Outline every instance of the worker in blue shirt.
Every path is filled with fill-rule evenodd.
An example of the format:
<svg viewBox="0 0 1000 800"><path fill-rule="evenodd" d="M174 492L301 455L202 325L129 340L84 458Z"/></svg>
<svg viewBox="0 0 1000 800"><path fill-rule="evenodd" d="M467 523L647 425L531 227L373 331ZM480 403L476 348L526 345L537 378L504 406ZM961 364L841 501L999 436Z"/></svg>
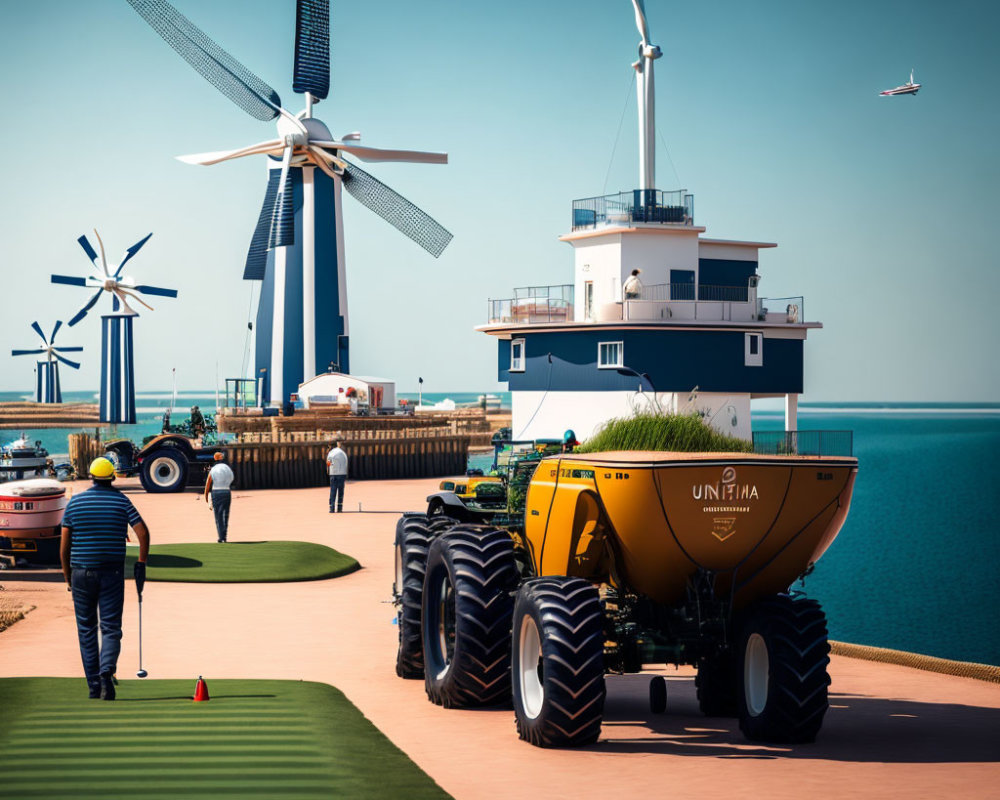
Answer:
<svg viewBox="0 0 1000 800"><path fill-rule="evenodd" d="M114 676L120 650L127 530L130 525L138 538L139 554L133 573L138 586L144 584L150 537L148 528L129 499L112 486L116 470L108 459L101 457L92 461L89 472L94 486L73 497L66 507L62 523L60 557L65 578L73 596L80 650L91 699L115 700ZM101 632L100 647L98 643L98 625Z"/></svg>

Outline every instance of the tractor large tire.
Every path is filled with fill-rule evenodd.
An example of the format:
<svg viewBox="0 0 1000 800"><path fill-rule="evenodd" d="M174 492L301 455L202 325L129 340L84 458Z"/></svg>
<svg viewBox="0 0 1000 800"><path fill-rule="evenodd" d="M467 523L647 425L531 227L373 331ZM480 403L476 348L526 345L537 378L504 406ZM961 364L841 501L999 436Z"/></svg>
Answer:
<svg viewBox="0 0 1000 800"><path fill-rule="evenodd" d="M421 606L427 551L434 534L423 515L414 515L402 517L397 525L395 548L395 577L393 593L396 606L399 641L396 663L396 674L403 678L423 678L423 653L421 641Z"/></svg>
<svg viewBox="0 0 1000 800"><path fill-rule="evenodd" d="M423 594L422 621L425 685L430 701L448 708L487 706L510 702L510 630L514 591L518 578L511 536L505 531L457 525L436 538L429 548Z"/></svg>
<svg viewBox="0 0 1000 800"><path fill-rule="evenodd" d="M780 743L813 742L820 729L828 706L828 688L830 681L827 669L830 651L825 616L817 601L786 595L777 595L754 604L745 617L738 640L739 726L748 739Z"/></svg>
<svg viewBox="0 0 1000 800"><path fill-rule="evenodd" d="M140 478L143 488L150 493L167 493L183 491L187 483L188 464L184 454L176 448L167 447L158 449L144 457L141 469Z"/></svg>
<svg viewBox="0 0 1000 800"><path fill-rule="evenodd" d="M734 656L729 650L698 662L695 683L699 708L704 715L711 717L737 717L739 712L739 684Z"/></svg>
<svg viewBox="0 0 1000 800"><path fill-rule="evenodd" d="M599 738L605 694L602 612L597 588L580 578L542 577L529 580L521 586L515 604L512 637L512 680L516 725L520 738L540 747L569 747L591 744Z"/></svg>

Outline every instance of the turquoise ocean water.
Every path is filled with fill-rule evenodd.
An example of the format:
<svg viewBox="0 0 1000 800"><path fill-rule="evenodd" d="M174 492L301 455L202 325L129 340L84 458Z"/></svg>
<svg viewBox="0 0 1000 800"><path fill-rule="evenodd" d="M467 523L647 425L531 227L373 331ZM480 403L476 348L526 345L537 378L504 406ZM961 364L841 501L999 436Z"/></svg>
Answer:
<svg viewBox="0 0 1000 800"><path fill-rule="evenodd" d="M823 602L832 638L962 660L1000 665L1000 624L996 622L1000 599L1000 485L995 460L1000 450L1000 404L980 404L971 409L956 404L806 404L800 407L799 429L853 430L854 452L860 463L851 511L842 532L805 584L807 593ZM118 431L134 439L159 431L159 418L170 399L170 392L138 395L139 424ZM54 453L65 453L68 430L27 431ZM176 406L185 411L196 402L205 412L214 409L215 397L207 393L179 393ZM784 419L779 413L754 412L754 430L781 430ZM459 403L475 403L480 393L423 393L425 404L449 397ZM66 400L94 400L91 393L66 393ZM0 400L22 399L23 395L0 392ZM14 431L3 431L0 442L14 438ZM508 406L509 393L498 393Z"/></svg>

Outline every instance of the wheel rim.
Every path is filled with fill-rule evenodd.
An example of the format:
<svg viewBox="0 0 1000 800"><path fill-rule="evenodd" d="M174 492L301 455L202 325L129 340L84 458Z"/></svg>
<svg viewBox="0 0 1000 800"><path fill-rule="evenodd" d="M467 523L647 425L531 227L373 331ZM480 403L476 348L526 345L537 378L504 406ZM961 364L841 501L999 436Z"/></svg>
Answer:
<svg viewBox="0 0 1000 800"><path fill-rule="evenodd" d="M437 675L438 680L449 671L454 654L455 636L455 602L452 584L445 574L442 578L439 592L438 627L439 663L443 664Z"/></svg>
<svg viewBox="0 0 1000 800"><path fill-rule="evenodd" d="M744 663L744 691L747 710L751 716L755 717L761 714L766 707L768 696L769 664L768 648L763 637L757 633L752 633L747 641Z"/></svg>
<svg viewBox="0 0 1000 800"><path fill-rule="evenodd" d="M177 482L180 476L180 468L178 464L174 459L166 457L159 457L154 460L150 468L150 475L154 483L159 486L170 486Z"/></svg>
<svg viewBox="0 0 1000 800"><path fill-rule="evenodd" d="M537 625L531 616L523 616L519 637L519 684L522 709L528 718L535 719L540 714L545 698L543 679L543 664L541 656L541 642Z"/></svg>

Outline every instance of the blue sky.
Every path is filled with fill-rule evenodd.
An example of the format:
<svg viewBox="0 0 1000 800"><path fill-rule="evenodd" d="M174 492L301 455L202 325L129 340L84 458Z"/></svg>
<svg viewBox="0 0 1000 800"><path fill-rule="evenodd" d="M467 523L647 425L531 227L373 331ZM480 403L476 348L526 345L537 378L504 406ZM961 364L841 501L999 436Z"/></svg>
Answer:
<svg viewBox="0 0 1000 800"><path fill-rule="evenodd" d="M985 2L671 2L646 0L652 38L665 52L657 64L657 121L670 153L658 148L657 185L694 192L697 220L711 237L776 241L780 247L761 254L762 295L804 295L806 316L825 323L806 343L806 400L1000 400L997 246L993 242L1000 178L997 7ZM514 286L571 282L573 251L556 237L568 229L572 199L634 188L637 181L635 99L630 87L637 37L629 0L556 0L494 4L390 0L379 3L333 3L332 92L316 111L336 135L359 129L368 145L449 151L450 165L372 165L370 171L440 220L456 237L437 261L348 197L344 209L354 371L396 377L402 391L415 389L418 374L429 392L497 389L495 342L472 329L485 321L488 297L509 297ZM87 265L75 238L97 226L113 256L153 230L132 271L137 280L180 289L178 300L156 299L136 324L138 390L168 388L172 366L182 388L206 388L241 371L251 289L240 273L265 186L263 160L246 159L206 168L182 165L174 155L235 147L271 138L274 125L249 118L177 57L123 0L0 2L0 73L4 99L0 146L5 155L5 191L0 201L6 295L0 325L1 348L35 346L30 321L71 317L86 293L48 283L50 272L82 273ZM290 87L294 18L293 0L175 0L178 8L281 94L286 108L301 108ZM62 372L65 389L98 387L100 336L97 314L59 335L62 344L85 344L83 370ZM31 389L31 359L1 356L0 390ZM924 88L917 97L879 98L877 91L904 82L912 66Z"/></svg>

